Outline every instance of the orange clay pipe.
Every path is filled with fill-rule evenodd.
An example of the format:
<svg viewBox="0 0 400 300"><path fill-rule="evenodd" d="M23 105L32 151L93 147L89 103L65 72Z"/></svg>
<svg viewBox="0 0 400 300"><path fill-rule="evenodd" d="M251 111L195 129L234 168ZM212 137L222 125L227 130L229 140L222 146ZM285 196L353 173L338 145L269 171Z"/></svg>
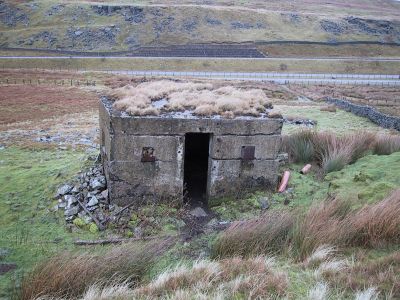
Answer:
<svg viewBox="0 0 400 300"><path fill-rule="evenodd" d="M311 164L306 164L302 169L300 172L302 174L307 174L309 172L311 168Z"/></svg>
<svg viewBox="0 0 400 300"><path fill-rule="evenodd" d="M281 193L286 189L289 179L290 175L290 172L289 171L285 171L283 176L279 187L278 192Z"/></svg>

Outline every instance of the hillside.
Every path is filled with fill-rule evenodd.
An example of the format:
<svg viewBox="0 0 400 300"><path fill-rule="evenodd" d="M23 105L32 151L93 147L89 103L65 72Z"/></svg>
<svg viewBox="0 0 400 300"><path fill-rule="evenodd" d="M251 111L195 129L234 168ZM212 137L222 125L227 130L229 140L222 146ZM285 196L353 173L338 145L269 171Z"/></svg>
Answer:
<svg viewBox="0 0 400 300"><path fill-rule="evenodd" d="M42 0L38 1L5 1L0 4L0 47L59 49L71 49L85 51L111 51L128 50L146 46L179 45L205 43L230 43L284 41L311 41L330 43L348 41L369 41L383 43L400 43L400 4L395 1L352 1L350 5L344 1L333 1L322 3L315 1L268 1L268 5L261 1L255 0L235 5L235 1L207 1L207 5L197 5L193 2L165 5L147 1L137 2L134 6L127 1L111 2Z"/></svg>

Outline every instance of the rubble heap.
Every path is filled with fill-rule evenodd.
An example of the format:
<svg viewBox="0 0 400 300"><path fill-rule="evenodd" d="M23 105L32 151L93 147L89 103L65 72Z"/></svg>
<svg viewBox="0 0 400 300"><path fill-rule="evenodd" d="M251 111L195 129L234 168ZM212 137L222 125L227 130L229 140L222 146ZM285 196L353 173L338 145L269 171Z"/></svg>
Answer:
<svg viewBox="0 0 400 300"><path fill-rule="evenodd" d="M75 183L71 184L64 184L58 188L55 196L58 201L55 210L63 209L65 218L68 223L72 223L77 218L82 219L86 225L97 221L102 222L106 222L106 212L114 209L109 203L108 198L108 192L105 178L101 165L90 168L89 170L79 174L78 175Z"/></svg>

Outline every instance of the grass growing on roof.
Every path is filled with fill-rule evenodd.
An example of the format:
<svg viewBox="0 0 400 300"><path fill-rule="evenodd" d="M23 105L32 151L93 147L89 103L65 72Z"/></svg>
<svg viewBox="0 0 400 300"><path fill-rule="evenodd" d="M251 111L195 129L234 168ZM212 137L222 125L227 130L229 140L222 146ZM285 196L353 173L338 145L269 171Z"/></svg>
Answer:
<svg viewBox="0 0 400 300"><path fill-rule="evenodd" d="M45 150L37 151L12 147L0 150L0 248L8 249L11 253L0 262L11 262L17 264L16 275L29 270L36 262L56 252L73 247L72 238L94 237L86 232L70 234L66 230L63 219L50 210L54 203L53 197L57 186L78 172L84 163L87 154L79 151L59 151ZM13 271L0 276L0 297L6 297L7 287L14 278Z"/></svg>

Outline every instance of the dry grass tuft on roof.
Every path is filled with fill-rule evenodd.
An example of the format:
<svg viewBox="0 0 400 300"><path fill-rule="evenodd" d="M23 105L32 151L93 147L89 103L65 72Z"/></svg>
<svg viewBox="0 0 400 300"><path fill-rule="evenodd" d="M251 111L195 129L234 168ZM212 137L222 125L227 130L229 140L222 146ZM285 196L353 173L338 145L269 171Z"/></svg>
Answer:
<svg viewBox="0 0 400 300"><path fill-rule="evenodd" d="M229 86L214 88L213 84L166 80L160 80L141 83L136 86L128 85L114 89L110 95L115 100L114 104L114 108L136 116L157 115L164 113L178 111L190 111L193 115L204 116L220 115L227 118L233 118L237 116L260 116L261 113L265 113L266 109L271 106L267 96L261 89L241 89ZM154 106L154 101L165 99L168 103L161 107Z"/></svg>

